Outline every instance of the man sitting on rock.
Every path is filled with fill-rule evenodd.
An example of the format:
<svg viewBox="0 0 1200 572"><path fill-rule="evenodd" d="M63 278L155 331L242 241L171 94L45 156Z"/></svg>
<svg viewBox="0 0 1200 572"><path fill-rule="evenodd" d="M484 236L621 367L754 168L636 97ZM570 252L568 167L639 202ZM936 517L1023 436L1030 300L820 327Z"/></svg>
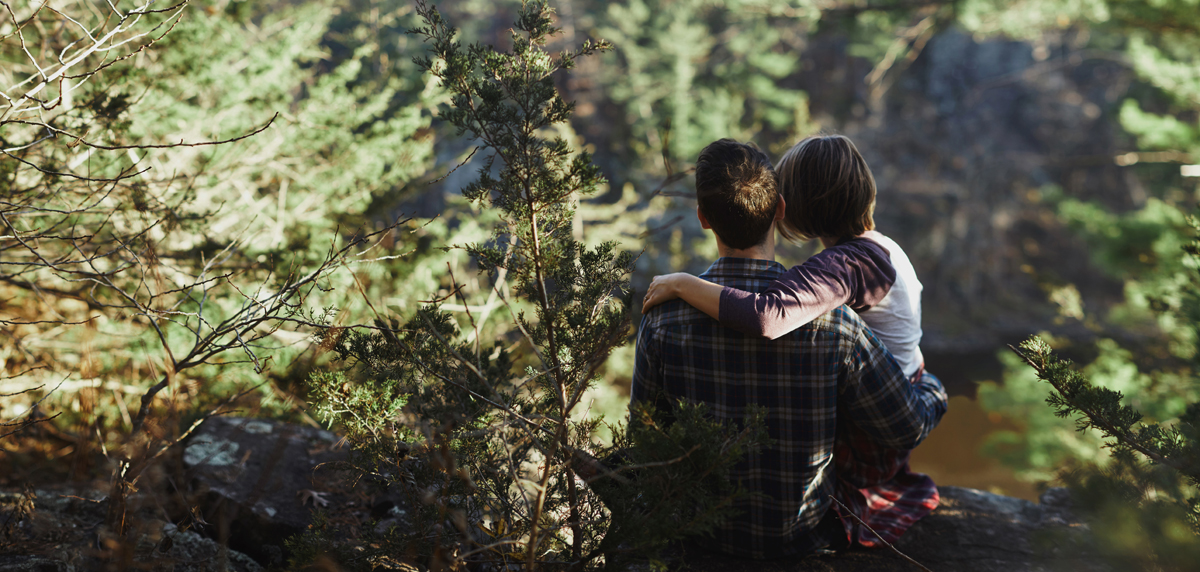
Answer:
<svg viewBox="0 0 1200 572"><path fill-rule="evenodd" d="M715 547L733 556L763 558L801 555L822 547L847 545L848 534L856 542L854 527L839 524L832 498L837 497L871 522L871 511L881 511L892 539L936 505L938 495L930 480L893 463L900 456L886 452L913 449L932 430L946 410L947 398L940 381L927 374L911 385L894 358L854 312L842 306L775 340L749 337L725 327L679 299L650 309L645 315L638 335L631 401L652 403L678 399L706 403L716 418L739 423L755 405L765 410L767 429L773 443L738 463L731 476L753 494L738 503L739 515L722 524L714 533ZM720 257L701 277L714 283L754 292L763 291L786 270L774 260L775 224L785 213L768 157L755 147L723 138L702 150L696 165L697 215L702 226L715 232Z"/></svg>

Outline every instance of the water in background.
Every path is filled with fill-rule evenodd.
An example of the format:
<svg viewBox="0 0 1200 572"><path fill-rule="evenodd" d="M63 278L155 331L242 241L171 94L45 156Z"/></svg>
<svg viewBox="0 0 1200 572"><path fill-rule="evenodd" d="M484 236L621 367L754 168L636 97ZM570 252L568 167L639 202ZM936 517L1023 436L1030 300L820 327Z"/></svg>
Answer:
<svg viewBox="0 0 1200 572"><path fill-rule="evenodd" d="M1017 480L1010 469L982 453L982 446L991 433L1001 430L1021 430L1014 423L996 414L984 412L975 398L976 386L985 381L1001 379L1002 367L993 352L943 353L926 353L926 368L942 380L951 398L948 410L940 424L912 454L910 466L915 471L930 475L937 484L970 487L1035 501L1039 491L1035 484Z"/></svg>

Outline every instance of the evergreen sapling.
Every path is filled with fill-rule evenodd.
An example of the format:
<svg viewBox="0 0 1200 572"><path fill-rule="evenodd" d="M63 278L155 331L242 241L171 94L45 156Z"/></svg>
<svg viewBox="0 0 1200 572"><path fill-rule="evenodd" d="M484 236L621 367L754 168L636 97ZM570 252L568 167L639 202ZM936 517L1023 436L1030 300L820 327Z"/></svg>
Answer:
<svg viewBox="0 0 1200 572"><path fill-rule="evenodd" d="M498 213L501 222L487 242L461 246L494 283L493 292L509 311L517 337L482 345L475 316L468 310L461 324L438 307L452 297L471 307L460 288L425 305L406 321L379 318L373 327L326 331L324 342L342 358L344 369L314 378L322 415L341 424L354 446L351 468L407 500L412 522L354 540L360 551L322 541L318 530L293 542L298 565L321 550L341 556L343 565L364 567L401 554L439 569L473 563L534 569L577 570L617 565L629 557L647 555L684 536L706 531L729 513L730 500L743 492L725 477L732 465L764 440L762 423L753 419L737 429L713 422L700 407L675 403L668 422L661 412L634 410L628 426L615 427L613 446L596 445L591 436L604 420L587 415L584 397L612 350L626 343L630 327L629 278L635 259L610 242L588 247L573 238L572 220L577 198L595 194L604 180L587 152L576 152L549 127L568 120L574 106L560 98L553 81L554 73L571 69L577 59L611 47L601 40L551 56L546 44L558 31L546 2L524 2L511 34L511 50L476 44L465 47L455 40L456 32L436 9L418 0L417 11L425 25L412 31L432 45L432 56L413 60L452 95L440 117L477 140L484 153L477 180L463 188L464 197Z"/></svg>

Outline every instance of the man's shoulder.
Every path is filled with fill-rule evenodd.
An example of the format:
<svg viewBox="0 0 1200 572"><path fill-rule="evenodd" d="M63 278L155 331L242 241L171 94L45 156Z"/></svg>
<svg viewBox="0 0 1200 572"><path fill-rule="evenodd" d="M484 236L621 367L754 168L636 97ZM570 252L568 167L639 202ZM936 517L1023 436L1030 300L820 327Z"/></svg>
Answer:
<svg viewBox="0 0 1200 572"><path fill-rule="evenodd" d="M716 323L718 322L681 299L675 299L656 306L643 313L642 327L665 328L677 325L709 322Z"/></svg>

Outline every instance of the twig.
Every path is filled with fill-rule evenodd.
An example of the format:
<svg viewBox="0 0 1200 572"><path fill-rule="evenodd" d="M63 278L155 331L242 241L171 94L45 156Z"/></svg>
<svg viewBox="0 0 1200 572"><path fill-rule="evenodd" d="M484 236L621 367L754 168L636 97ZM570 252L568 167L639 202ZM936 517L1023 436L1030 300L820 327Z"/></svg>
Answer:
<svg viewBox="0 0 1200 572"><path fill-rule="evenodd" d="M45 125L49 129L73 138L76 142L92 148L104 150L157 149L165 149L183 147L216 146L239 141L261 133L273 125L274 121L280 116L278 111L266 123L252 131L239 136L223 140L204 141L188 143L182 140L178 143L158 144L145 144L109 146L93 143L61 130Z"/></svg>
<svg viewBox="0 0 1200 572"><path fill-rule="evenodd" d="M663 189L672 184L684 178L695 171L693 167L680 172L669 174L651 193L650 198L661 195L664 196L676 196L695 197L695 193L686 193L664 192Z"/></svg>
<svg viewBox="0 0 1200 572"><path fill-rule="evenodd" d="M897 548L887 541L872 528L855 514L844 504L832 495L828 497L843 508L846 513L867 529L889 548L904 559L926 572L934 572L918 562L897 549Z"/></svg>
<svg viewBox="0 0 1200 572"><path fill-rule="evenodd" d="M16 427L16 429L0 435L0 438L5 438L24 430L34 425L50 421L61 415L61 412L49 417L47 417L16 422L6 423L0 424L0 427Z"/></svg>
<svg viewBox="0 0 1200 572"><path fill-rule="evenodd" d="M937 13L936 6L932 7L927 6L918 11L919 15L929 14L917 23L900 31L882 59L866 77L864 82L870 86L871 99L877 102L890 87L891 83L883 83L884 77L893 66L902 52L908 50L904 63L906 68L918 56L934 29Z"/></svg>
<svg viewBox="0 0 1200 572"><path fill-rule="evenodd" d="M641 234L638 238L647 238L670 228L684 219L684 215L678 215L658 227L649 229Z"/></svg>
<svg viewBox="0 0 1200 572"><path fill-rule="evenodd" d="M0 377L0 380L14 379L32 371L43 369L47 369L48 365L39 365L27 369L10 376ZM0 394L0 397L9 397L37 389L44 386L44 385L37 388L30 388L14 394Z"/></svg>
<svg viewBox="0 0 1200 572"><path fill-rule="evenodd" d="M576 471L579 475L584 477L585 482L589 484L598 478L608 476L617 477L621 472L655 467L667 466L679 463L687 459L692 454L701 448L701 445L695 445L682 455L673 459L663 461L643 463L634 465L625 465L614 469L610 469L598 463L599 469L598 474L594 473L586 476L580 471ZM592 469L598 468L596 467L589 467Z"/></svg>
<svg viewBox="0 0 1200 572"><path fill-rule="evenodd" d="M448 177L471 160L480 147L476 146L466 158L443 176L429 182L428 185L432 185L441 181Z"/></svg>

